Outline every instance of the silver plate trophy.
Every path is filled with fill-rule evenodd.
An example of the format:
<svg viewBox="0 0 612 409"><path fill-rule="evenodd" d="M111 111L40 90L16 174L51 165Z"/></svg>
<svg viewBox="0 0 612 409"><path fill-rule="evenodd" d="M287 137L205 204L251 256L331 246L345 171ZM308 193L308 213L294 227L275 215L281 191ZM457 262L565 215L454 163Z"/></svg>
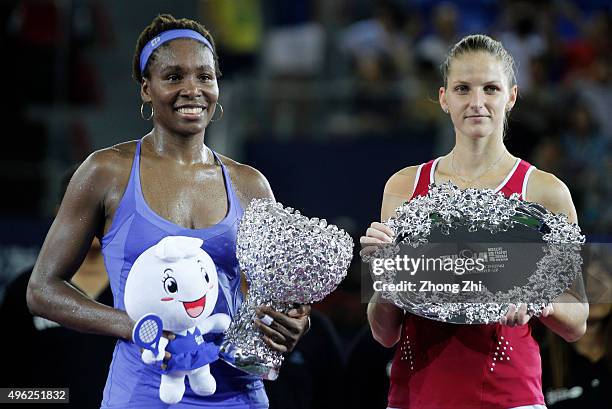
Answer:
<svg viewBox="0 0 612 409"><path fill-rule="evenodd" d="M517 193L508 198L489 189L461 189L448 182L440 185L431 184L427 195L415 198L396 209L396 215L385 223L396 233L393 245L381 247L371 256L363 259L372 266L373 259L393 259L402 254L415 258L441 257L441 253L448 254L449 244L460 257L468 249L470 255L481 254L486 274L446 275L444 284L431 284L437 273L420 272L409 278L418 284L409 289L397 285L407 276L396 266L389 265L376 279L391 285L392 291L382 291L382 297L403 309L423 317L451 323L474 324L486 324L498 321L507 312L510 303L525 303L531 315L540 316L543 307L565 291L575 293L578 299L582 299L582 259L580 251L585 239L577 225L568 223L566 216L553 214L540 205L520 200ZM457 286L458 291L448 291L452 286L449 280L461 283L480 283L477 291L462 291L463 284Z"/></svg>
<svg viewBox="0 0 612 409"><path fill-rule="evenodd" d="M326 221L302 216L299 211L284 207L279 203L264 199L255 199L248 206L239 225L237 239L237 259L249 283L247 296L226 333L221 349L222 359L234 366L247 372L271 380L276 379L283 360L282 354L272 350L262 341L260 332L253 325L256 306L267 305L278 311L287 312L297 304L310 304L321 300L335 289L346 276L353 254L353 241L347 233L333 225L328 225Z"/></svg>

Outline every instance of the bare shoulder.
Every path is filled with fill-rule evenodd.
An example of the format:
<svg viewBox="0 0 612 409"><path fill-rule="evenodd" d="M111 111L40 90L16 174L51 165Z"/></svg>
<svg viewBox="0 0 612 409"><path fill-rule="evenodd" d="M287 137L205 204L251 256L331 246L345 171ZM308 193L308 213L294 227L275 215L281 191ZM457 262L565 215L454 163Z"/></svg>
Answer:
<svg viewBox="0 0 612 409"><path fill-rule="evenodd" d="M554 213L562 213L568 216L569 219L572 223L577 221L576 211L572 199L571 194L566 184L554 175L550 173L541 170L535 169L529 178L525 200L532 202L538 203L545 207L550 211Z"/></svg>
<svg viewBox="0 0 612 409"><path fill-rule="evenodd" d="M411 166L401 169L390 177L387 182L384 189L383 200L381 208L381 220L384 222L395 215L395 209L410 199L415 186L415 180L419 167L420 166Z"/></svg>
<svg viewBox="0 0 612 409"><path fill-rule="evenodd" d="M132 141L119 144L93 152L81 165L77 170L71 180L68 191L75 198L84 195L90 196L90 198L98 201L100 205L108 209L113 209L122 196L129 179L130 172L136 146L136 142Z"/></svg>
<svg viewBox="0 0 612 409"><path fill-rule="evenodd" d="M119 145L93 152L79 167L70 180L57 214L54 232L59 232L75 237L80 235L90 242L89 233L92 232L101 238L105 220L119 202L129 178L134 149L128 144Z"/></svg>
<svg viewBox="0 0 612 409"><path fill-rule="evenodd" d="M84 161L83 166L90 169L92 171L105 173L110 172L115 172L123 170L127 162L132 163L136 147L136 141L129 141L106 148L95 151Z"/></svg>
<svg viewBox="0 0 612 409"><path fill-rule="evenodd" d="M409 199L414 189L415 181L419 166L409 166L398 171L389 178L385 186L385 195L392 195L404 197Z"/></svg>
<svg viewBox="0 0 612 409"><path fill-rule="evenodd" d="M220 155L222 161L226 166L229 172L232 183L243 206L246 207L251 200L255 198L269 198L274 199L274 197L268 181L262 173L256 169L248 165L236 161L225 156Z"/></svg>
<svg viewBox="0 0 612 409"><path fill-rule="evenodd" d="M113 183L117 183L118 180L127 174L129 179L129 174L134 155L136 143L132 141L120 144L93 152L82 164L77 171L73 180L91 181L103 186Z"/></svg>

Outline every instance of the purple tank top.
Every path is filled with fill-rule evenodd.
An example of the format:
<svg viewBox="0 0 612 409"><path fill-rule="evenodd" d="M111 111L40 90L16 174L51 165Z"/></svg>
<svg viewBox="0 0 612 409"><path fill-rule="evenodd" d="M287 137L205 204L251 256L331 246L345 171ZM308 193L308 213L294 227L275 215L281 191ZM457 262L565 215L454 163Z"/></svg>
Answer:
<svg viewBox="0 0 612 409"><path fill-rule="evenodd" d="M114 308L124 310L124 289L129 272L136 259L145 251L167 236L189 236L205 240L201 248L210 255L217 269L219 285L219 294L213 313L224 313L232 317L237 311L243 299L240 289L239 265L235 253L237 229L243 210L233 188L228 171L216 154L215 158L221 166L227 194L228 214L216 225L202 229L190 229L179 226L159 216L145 202L141 188L140 171L141 140L138 140L128 184L113 218L111 227L102 240L102 250L114 298ZM102 403L102 408L177 408L190 407L267 408L268 402L261 380L236 369L219 360L210 364L211 372L217 383L216 393L202 398L191 391L186 377L186 389L183 399L177 404L168 406L159 399L158 390L162 371L159 366L145 364L141 361L139 347L120 338L116 345L105 388ZM206 334L207 340L220 345L222 334Z"/></svg>

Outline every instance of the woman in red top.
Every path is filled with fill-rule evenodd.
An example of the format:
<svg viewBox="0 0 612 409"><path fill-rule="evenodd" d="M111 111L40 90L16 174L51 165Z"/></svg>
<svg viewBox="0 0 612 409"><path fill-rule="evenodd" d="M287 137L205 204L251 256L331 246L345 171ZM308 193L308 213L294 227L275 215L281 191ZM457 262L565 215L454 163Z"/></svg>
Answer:
<svg viewBox="0 0 612 409"><path fill-rule="evenodd" d="M399 343L392 366L388 408L417 409L475 409L544 408L541 384L541 364L538 345L532 337L528 323L531 318L524 305L512 306L500 323L488 325L456 325L426 319L407 313L391 304L380 302L380 294L375 292L368 306L368 318L374 338L384 346L391 347ZM441 109L449 115L455 130L455 146L447 155L418 166L408 166L395 174L386 182L380 219L387 220L398 206L416 196L426 195L430 182L443 183L449 181L461 188L490 188L507 195L518 192L524 200L540 203L552 212L566 214L571 222L577 222L576 212L568 188L553 175L539 170L508 152L503 141L506 118L518 99L513 58L500 43L484 35L472 35L464 38L451 49L442 67L444 85L438 90ZM545 309L539 321L571 343L579 339L585 331L589 306L564 293ZM378 244L391 242L393 232L383 224L374 222L361 239L362 253L370 253Z"/></svg>

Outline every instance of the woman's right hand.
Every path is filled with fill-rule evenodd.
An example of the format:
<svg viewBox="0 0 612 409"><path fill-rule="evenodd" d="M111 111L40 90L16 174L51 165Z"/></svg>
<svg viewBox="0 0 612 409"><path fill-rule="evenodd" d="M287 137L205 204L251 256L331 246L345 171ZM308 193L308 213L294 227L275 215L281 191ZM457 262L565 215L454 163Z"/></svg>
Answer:
<svg viewBox="0 0 612 409"><path fill-rule="evenodd" d="M394 232L385 224L378 222L373 222L367 230L365 236L360 236L360 243L362 248L359 255L363 258L370 255L381 245L393 243L394 239Z"/></svg>
<svg viewBox="0 0 612 409"><path fill-rule="evenodd" d="M383 346L389 348L396 344L400 338L404 312L393 304L388 302L381 301L381 292L375 291L367 307L367 314L373 337ZM371 255L378 247L389 244L394 242L394 233L391 228L384 224L379 222L373 222L367 230L365 236L360 237L360 243L362 247L360 254L361 258Z"/></svg>
<svg viewBox="0 0 612 409"><path fill-rule="evenodd" d="M172 356L170 352L166 351L169 342L175 339L175 335L172 333L167 331L163 331L162 337L160 339L158 345L158 353L156 357L151 350L140 348L142 361L146 364L153 364L162 361L161 369L166 369L168 361L170 360Z"/></svg>

